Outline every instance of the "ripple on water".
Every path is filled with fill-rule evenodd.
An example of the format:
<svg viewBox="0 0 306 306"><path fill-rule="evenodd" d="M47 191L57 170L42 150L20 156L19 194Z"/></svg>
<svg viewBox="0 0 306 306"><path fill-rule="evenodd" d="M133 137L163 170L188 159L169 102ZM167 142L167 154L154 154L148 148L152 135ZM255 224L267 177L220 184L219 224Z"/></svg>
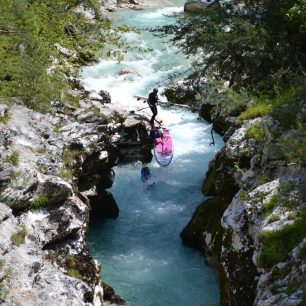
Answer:
<svg viewBox="0 0 306 306"><path fill-rule="evenodd" d="M159 116L170 130L174 140L174 157L171 165L163 169L153 160L149 165L156 179L155 188L146 188L140 179L140 171L143 165L139 162L124 166L115 167L116 178L113 186L110 190L114 196L120 209L120 217L115 220L108 220L91 225L88 240L92 255L102 262L102 279L116 289L117 294L124 296L130 306L181 306L185 305L204 306L217 306L219 302L219 293L216 273L205 265L202 254L182 244L179 236L180 232L190 219L196 207L204 198L200 188L209 162L223 143L221 138L216 135L216 147L211 147L210 125L203 121L199 121L195 114L182 110L170 110L159 107ZM111 93L112 101L118 101L126 109L143 107L132 95L145 95L157 84L161 90L168 83L171 76L189 67L182 54L176 53L177 49L170 46L146 31L141 30L137 33L125 33L124 38L133 44L125 59L119 64L113 61L102 61L94 66L85 68L83 74L86 89L107 90ZM125 24L142 28L174 22L175 18L168 18L164 15L181 12L182 6L176 8L173 0L172 7L139 11L119 11L113 14L116 25ZM126 66L138 71L131 78L119 77L117 71ZM175 0L179 3L184 3L180 0Z"/></svg>

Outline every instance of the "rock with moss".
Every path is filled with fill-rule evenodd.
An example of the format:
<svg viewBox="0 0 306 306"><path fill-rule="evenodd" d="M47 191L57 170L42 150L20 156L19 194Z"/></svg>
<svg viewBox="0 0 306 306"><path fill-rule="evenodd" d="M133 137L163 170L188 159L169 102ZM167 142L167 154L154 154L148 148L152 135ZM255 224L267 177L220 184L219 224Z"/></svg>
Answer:
<svg viewBox="0 0 306 306"><path fill-rule="evenodd" d="M75 198L70 200L72 202L62 206L63 212L53 208L53 212L57 215L56 219L46 212L30 211L17 218L13 216L10 208L0 203L1 219L0 242L2 269L7 271L7 278L9 282L6 287L6 292L1 301L1 305L15 305L19 304L34 305L54 305L54 299L61 305L91 305L98 302L102 305L102 289L99 282L99 268L86 251L84 222L88 216L88 209L86 205ZM49 255L53 250L57 250L59 258L65 258L60 252L61 246L65 246L66 256L70 254L79 254L77 269L81 271L82 262L86 262L84 268L91 276L87 279L83 270L80 278L70 275L60 263L52 260Z"/></svg>
<svg viewBox="0 0 306 306"><path fill-rule="evenodd" d="M299 305L303 297L302 291L305 286L302 280L303 271L290 260L291 252L296 253L296 260L301 262L296 249L305 237L305 226L304 197L302 187L305 181L287 177L283 177L262 185L247 194L238 193L226 210L223 215L221 224L225 231L223 237L223 245L221 255L221 270L225 288L223 293L232 292L225 299L232 301L248 301L247 305L271 305L271 300L285 306L288 301L294 305ZM286 273L275 278L273 284L266 287L262 286L274 271L287 264L293 266L291 278ZM283 288L283 292L287 294L281 294L279 287ZM266 301L262 301L263 297L269 297ZM244 271L243 277L240 270Z"/></svg>
<svg viewBox="0 0 306 306"><path fill-rule="evenodd" d="M230 128L224 137L226 143L210 164L202 189L205 195L214 197L201 204L195 212L191 220L180 234L185 244L202 249L208 263L218 267L220 279L221 305L241 304L246 305L299 305L304 297L302 292L305 288L301 281L305 275L303 268L303 240L306 234L305 229L305 193L302 187L305 182L305 170L302 165L294 163L288 163L284 154L284 150L279 140L274 137L278 132L278 124L271 117L265 117L230 123ZM217 104L211 104L211 108L207 113L208 119L213 121L215 126L220 117L226 118L230 112L226 110L216 112ZM282 267L286 267L289 276L285 277L285 272L277 273ZM271 280L271 273L276 276Z"/></svg>
<svg viewBox="0 0 306 306"><path fill-rule="evenodd" d="M272 269L261 275L258 281L256 298L254 304L259 304L264 306L276 304L279 305L302 305L306 302L305 293L306 290L305 279L306 260L305 256L306 242L305 238L299 245L291 251L286 262L281 262L275 265Z"/></svg>

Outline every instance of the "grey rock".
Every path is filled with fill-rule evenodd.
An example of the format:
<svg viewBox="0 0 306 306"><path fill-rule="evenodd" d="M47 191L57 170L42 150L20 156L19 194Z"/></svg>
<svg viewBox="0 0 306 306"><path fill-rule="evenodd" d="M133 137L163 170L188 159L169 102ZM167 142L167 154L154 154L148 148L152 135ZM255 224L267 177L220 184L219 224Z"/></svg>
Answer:
<svg viewBox="0 0 306 306"><path fill-rule="evenodd" d="M72 186L68 183L64 181L63 180L53 176L49 176L39 175L38 177L38 181L37 194L46 193L48 196L48 204L54 204L62 202L66 200L73 193Z"/></svg>
<svg viewBox="0 0 306 306"><path fill-rule="evenodd" d="M0 117L7 117L9 112L9 110L8 106L4 104L0 104Z"/></svg>
<svg viewBox="0 0 306 306"><path fill-rule="evenodd" d="M99 93L99 94L102 98L103 103L111 103L111 97L109 93L110 92L108 92L104 90L100 90Z"/></svg>
<svg viewBox="0 0 306 306"><path fill-rule="evenodd" d="M12 210L6 205L2 203L0 203L0 224L7 219L12 216Z"/></svg>
<svg viewBox="0 0 306 306"><path fill-rule="evenodd" d="M187 0L184 6L184 11L190 13L201 13L202 10L209 5L210 5L216 1L212 0Z"/></svg>

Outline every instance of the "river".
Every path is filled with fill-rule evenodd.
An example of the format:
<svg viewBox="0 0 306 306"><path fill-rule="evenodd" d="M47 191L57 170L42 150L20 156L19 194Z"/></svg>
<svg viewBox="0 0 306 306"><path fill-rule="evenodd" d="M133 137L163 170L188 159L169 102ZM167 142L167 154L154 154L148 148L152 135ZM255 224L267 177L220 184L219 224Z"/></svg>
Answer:
<svg viewBox="0 0 306 306"><path fill-rule="evenodd" d="M102 280L113 286L117 293L125 298L128 306L217 306L219 302L219 291L217 273L206 265L202 253L183 245L178 235L190 219L195 209L205 198L200 189L209 162L223 145L222 138L215 134L216 146L210 146L210 125L206 122L198 119L196 114L180 109L164 109L160 107L158 116L170 130L174 140L174 159L168 167L162 168L154 160L148 165L152 170L156 180L154 188L146 188L140 180L140 171L143 165L139 162L123 166L115 167L116 178L113 186L110 190L114 196L120 209L119 219L107 220L91 225L88 237L89 247L94 258L102 262ZM145 105L133 98L133 95L145 95L156 86L161 90L173 79L185 74L190 67L189 61L166 41L170 38L158 38L144 28L176 22L172 15L183 11L183 2L179 0L172 0L160 7L149 8L142 11L120 10L112 15L114 25L125 25L137 27L140 31L124 33L122 37L130 46L123 61L119 63L114 60L102 60L97 64L83 69L83 78L86 89L103 90L110 91L113 103L121 104L124 109L138 109ZM118 70L126 66L134 73L118 75Z"/></svg>

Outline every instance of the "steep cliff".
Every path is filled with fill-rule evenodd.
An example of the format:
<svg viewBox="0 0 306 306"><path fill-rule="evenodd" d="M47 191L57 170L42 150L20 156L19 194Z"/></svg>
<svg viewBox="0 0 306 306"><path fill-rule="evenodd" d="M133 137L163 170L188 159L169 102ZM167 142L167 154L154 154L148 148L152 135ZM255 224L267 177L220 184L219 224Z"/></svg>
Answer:
<svg viewBox="0 0 306 306"><path fill-rule="evenodd" d="M225 100L221 93L213 100L201 86L194 86L194 97L200 94L200 99L194 99L193 106L198 108L200 113L206 120L210 121L218 132L224 135L225 145L211 163L202 187L203 193L209 198L197 208L191 220L181 232L181 238L187 244L202 250L208 263L219 270L221 286L221 305L300 305L305 302L305 250L306 246L305 179L306 169L302 159L289 159L283 140L295 134L301 143L305 142L304 136L295 130L283 130L278 120L269 116L264 116L246 120L238 116L245 108ZM182 82L172 86L172 92L175 96L175 88L179 88L178 95L182 96ZM190 95L190 85L186 94Z"/></svg>
<svg viewBox="0 0 306 306"><path fill-rule="evenodd" d="M128 162L134 159L148 161L152 157L149 137L147 130L149 126L144 117L134 115L121 110L111 103L110 96L107 92L86 92L77 77L79 66L95 59L95 48L77 54L57 43L58 58L54 58L48 72L51 76L53 70L62 70L62 77L66 86L58 100L44 101L48 108L48 113L41 113L25 107L23 101L16 98L1 97L0 108L0 305L102 305L106 300L120 304L124 301L115 294L111 287L101 282L100 264L91 257L86 242L90 214L94 213L96 219L115 218L119 215L119 208L112 196L106 189L112 186L115 174L112 167L120 162ZM103 6L97 21L94 10L81 5L75 8L76 12L85 15L92 25L99 24L104 15Z"/></svg>
<svg viewBox="0 0 306 306"><path fill-rule="evenodd" d="M100 214L97 218L117 217L119 210L114 201L110 204L109 195L104 189L111 187L113 179L112 168L117 162L131 160L132 150L137 158L147 160L151 158L149 139L146 129L146 123L130 114L119 113L115 106L103 103L102 97L98 100L98 94L90 93L79 102L82 106L76 109L64 104L55 106L53 114L42 114L15 103L11 106L1 105L3 112L2 121L0 125L1 134L0 143L0 191L1 213L0 243L1 255L1 298L4 305L22 304L33 305L63 305L68 303L72 305L101 305L103 300L102 284L100 280L99 264L92 259L88 251L85 238L88 227L90 210L97 206ZM109 205L115 205L117 214L109 214ZM87 190L92 190L91 196L87 196Z"/></svg>

